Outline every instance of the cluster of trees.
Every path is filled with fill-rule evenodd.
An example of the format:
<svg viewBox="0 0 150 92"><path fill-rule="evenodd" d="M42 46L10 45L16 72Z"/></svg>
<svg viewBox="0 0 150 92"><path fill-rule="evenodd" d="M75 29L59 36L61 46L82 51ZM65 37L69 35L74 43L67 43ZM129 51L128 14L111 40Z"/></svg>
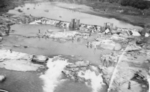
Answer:
<svg viewBox="0 0 150 92"><path fill-rule="evenodd" d="M22 3L27 0L0 0L0 8L6 8L12 6L14 6Z"/></svg>
<svg viewBox="0 0 150 92"><path fill-rule="evenodd" d="M131 6L136 8L144 10L142 9L146 9L150 8L150 2L149 1L141 0L122 0L121 5L127 6Z"/></svg>
<svg viewBox="0 0 150 92"><path fill-rule="evenodd" d="M9 1L7 0L0 0L0 8L2 8L8 5L9 3Z"/></svg>
<svg viewBox="0 0 150 92"><path fill-rule="evenodd" d="M145 9L149 9L150 7L150 1L146 0L48 0L51 1L61 1L66 2L79 3L87 3L94 2L92 3L97 2L106 2L113 3L117 3L124 6L129 6L139 9L144 10Z"/></svg>
<svg viewBox="0 0 150 92"><path fill-rule="evenodd" d="M131 6L135 8L141 9L141 10L150 8L150 1L144 0L98 0L101 2L107 2L114 3L118 3L124 6Z"/></svg>
<svg viewBox="0 0 150 92"><path fill-rule="evenodd" d="M141 9L142 10L150 8L150 1L146 0L59 0L62 1L68 1L81 2L85 2L90 1L95 2L96 1L103 2L118 3L124 6L131 6L135 8ZM20 1L26 1L24 0L0 0L0 7L2 8L10 5L10 3L11 5L13 1L19 2ZM49 0L52 1L56 1L54 0Z"/></svg>

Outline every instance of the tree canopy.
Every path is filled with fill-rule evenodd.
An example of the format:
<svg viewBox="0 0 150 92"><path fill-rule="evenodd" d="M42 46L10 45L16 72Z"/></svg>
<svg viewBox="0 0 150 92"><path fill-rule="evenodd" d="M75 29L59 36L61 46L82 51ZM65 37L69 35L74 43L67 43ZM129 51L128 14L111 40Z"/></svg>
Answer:
<svg viewBox="0 0 150 92"><path fill-rule="evenodd" d="M117 3L118 3L124 6L131 6L135 8L141 9L141 10L150 8L150 1L142 0L100 0L98 1L104 2Z"/></svg>

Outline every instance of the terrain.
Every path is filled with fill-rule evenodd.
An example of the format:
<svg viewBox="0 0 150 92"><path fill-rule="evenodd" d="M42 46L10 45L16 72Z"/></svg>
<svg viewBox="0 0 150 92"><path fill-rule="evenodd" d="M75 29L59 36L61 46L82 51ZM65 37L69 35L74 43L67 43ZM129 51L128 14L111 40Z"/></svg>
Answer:
<svg viewBox="0 0 150 92"><path fill-rule="evenodd" d="M117 3L101 2L97 0L54 0L56 1L52 0L43 0L45 1L56 2L60 2L73 4L77 4L86 5L91 7L93 11L89 11L85 13L93 14L99 16L101 16L109 18L114 18L130 23L134 25L138 25L139 26L144 27L145 25L150 23L150 17L149 19L150 14L150 10L149 9L141 10L128 6L123 6ZM1 6L0 10L1 12L5 12L9 10L10 9L12 9L17 6L20 5L24 4L25 2L36 3L37 1L39 2L43 2L40 0L10 0L12 1L6 0L1 0L1 2L3 2L0 6Z"/></svg>
<svg viewBox="0 0 150 92"><path fill-rule="evenodd" d="M102 8L96 9L91 5L92 3L95 7L95 2L91 3L83 2L82 5L76 4L79 2L66 2L66 0L62 2L53 2L39 0L34 2L29 0L22 2L19 0L16 5L13 3L17 1L12 1L10 5L14 5L16 6L11 7L7 8L5 7L0 9L4 9L0 17L1 21L0 32L1 36L0 49L0 75L6 77L5 81L0 81L0 89L6 90L12 92L77 92L100 92L98 91L107 92L145 92L149 91L149 68L150 64L149 59L149 44L145 42L139 43L142 41L142 37L141 33L143 25L147 24L149 20L145 18L140 14L137 15L118 13L115 8L103 6L110 3L104 3L99 5L104 9L108 9L105 11L101 11ZM72 21L72 19L81 20L77 29L70 28ZM147 32L144 36L145 39L149 39L149 33ZM148 20L146 21L141 21L139 20Z"/></svg>
<svg viewBox="0 0 150 92"><path fill-rule="evenodd" d="M58 0L56 1L61 2L75 4L80 4L89 6L95 11L93 12L86 12L88 13L100 16L109 17L107 18L111 17L110 18L112 17L117 19L122 20L126 22L133 23L131 24L137 25L143 27L145 27L143 26L150 23L149 17L150 15L150 11L149 9L141 10L128 6L123 6L117 3L101 2L97 0Z"/></svg>

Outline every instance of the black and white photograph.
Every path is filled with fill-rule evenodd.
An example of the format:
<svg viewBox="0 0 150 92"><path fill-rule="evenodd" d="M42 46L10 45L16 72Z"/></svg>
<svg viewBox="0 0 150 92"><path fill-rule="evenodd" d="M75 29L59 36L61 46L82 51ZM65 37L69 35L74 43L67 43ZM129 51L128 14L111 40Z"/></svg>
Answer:
<svg viewBox="0 0 150 92"><path fill-rule="evenodd" d="M0 92L150 92L150 0L0 0Z"/></svg>

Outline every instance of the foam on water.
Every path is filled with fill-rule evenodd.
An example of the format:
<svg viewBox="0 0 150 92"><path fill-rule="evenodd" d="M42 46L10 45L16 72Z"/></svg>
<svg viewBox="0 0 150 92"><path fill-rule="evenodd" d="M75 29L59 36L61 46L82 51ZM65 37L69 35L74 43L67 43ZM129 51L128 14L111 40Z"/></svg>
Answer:
<svg viewBox="0 0 150 92"><path fill-rule="evenodd" d="M81 72L77 75L84 78L87 80L90 80L91 82L91 87L93 91L91 92L99 92L104 84L103 82L102 75L103 74L99 74L97 75L94 71L89 70L85 71L84 75L83 76L83 72Z"/></svg>
<svg viewBox="0 0 150 92"><path fill-rule="evenodd" d="M61 82L62 84L61 80L62 76L62 72L64 69L69 63L68 64L67 60L63 59L56 59L52 58L54 59L49 59L47 65L48 69L45 73L45 74L40 76L40 79L41 77L44 81L44 87L43 85L44 92L53 92L55 91L55 87L57 87ZM89 80L91 81L90 84L91 84L90 87L92 88L92 92L99 92L102 88L103 84L104 85L102 77L102 74L96 74L96 72L89 69L90 70L82 71L82 70L78 72L78 76L84 78L85 80ZM89 86L88 84L87 86Z"/></svg>
<svg viewBox="0 0 150 92"><path fill-rule="evenodd" d="M41 77L44 81L44 87L43 85L44 92L54 92L55 88L59 83L60 85L60 81L62 76L62 72L63 70L66 66L66 65L70 64L66 61L68 60L57 60L53 61L52 59L49 59L47 65L48 69L45 73L45 74L40 76L40 79Z"/></svg>

